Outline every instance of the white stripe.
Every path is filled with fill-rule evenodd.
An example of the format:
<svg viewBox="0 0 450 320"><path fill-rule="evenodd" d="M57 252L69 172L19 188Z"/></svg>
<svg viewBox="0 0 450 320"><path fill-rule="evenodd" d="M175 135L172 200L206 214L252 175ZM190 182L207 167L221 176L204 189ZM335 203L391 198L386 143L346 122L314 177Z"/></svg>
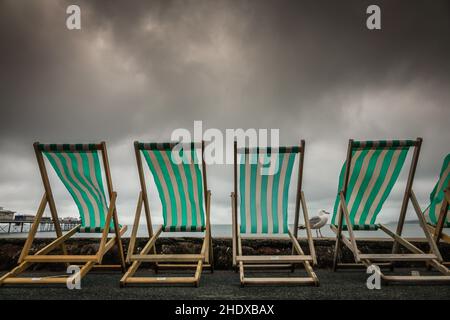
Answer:
<svg viewBox="0 0 450 320"><path fill-rule="evenodd" d="M188 185L185 172L183 163L177 165L179 171L183 186L186 206L186 213L187 217L186 227L190 228L192 225L192 209L191 202L189 196Z"/></svg>
<svg viewBox="0 0 450 320"><path fill-rule="evenodd" d="M66 161L68 165L67 165L69 172L71 175L73 180L76 181L77 185L85 192L94 211L95 221L94 227L100 227L100 212L99 207L98 207L94 196L90 190L86 187L83 185L82 181L79 180L75 173L75 171L73 168L73 162L71 157L66 153L60 153L62 157L63 156ZM81 176L81 172L79 171L79 172ZM92 225L89 226L93 227Z"/></svg>
<svg viewBox="0 0 450 320"><path fill-rule="evenodd" d="M197 220L197 225L200 227L202 224L201 216L202 214L201 207L203 207L203 199L200 199L198 191L198 187L199 183L197 177L196 169L196 165L194 159L191 159L189 166L193 183L194 196Z"/></svg>
<svg viewBox="0 0 450 320"><path fill-rule="evenodd" d="M391 179L396 166L399 159L400 153L401 155L402 150L395 150L394 153L383 183L379 190L377 195L373 202L366 219L366 221L371 221L375 211L380 202L383 195Z"/></svg>
<svg viewBox="0 0 450 320"><path fill-rule="evenodd" d="M171 160L167 154L167 152L161 152L161 154L169 174L170 180L172 184L177 208L176 215L177 213L177 227L180 227L182 224L182 207L180 199L180 193L175 175L171 165Z"/></svg>
<svg viewBox="0 0 450 320"><path fill-rule="evenodd" d="M261 166L258 155L256 155L257 159L256 170L256 176L255 197L255 208L257 220L257 233L262 233L262 222L261 201L261 174L260 169L261 171Z"/></svg>
<svg viewBox="0 0 450 320"><path fill-rule="evenodd" d="M279 228L278 233L283 233L285 222L283 218L283 203L284 183L286 178L287 168L289 160L289 155L291 154L285 153L279 155L282 162L278 190L278 208L277 212L278 218L278 224Z"/></svg>
<svg viewBox="0 0 450 320"><path fill-rule="evenodd" d="M106 214L106 204L103 197L98 184L94 186L94 178L96 182L96 179L94 166L93 155L90 153L86 153L87 158L88 160L89 172L84 172L84 169L81 155L77 152L73 154L77 160L78 168L79 172L83 179L86 184L94 191L95 195L100 201L104 207L103 211L98 210L104 218ZM100 227L100 220L98 220L98 224ZM86 175L90 177L90 179L86 178ZM94 204L97 205L97 200Z"/></svg>
<svg viewBox="0 0 450 320"><path fill-rule="evenodd" d="M267 188L266 201L267 213L268 229L268 233L273 233L273 213L272 208L273 198L272 196L273 192L273 188L274 174L268 174L267 177ZM276 165L279 166L279 163Z"/></svg>
<svg viewBox="0 0 450 320"><path fill-rule="evenodd" d="M251 222L250 203L251 198L250 194L251 182L250 158L248 154L245 154L245 199L245 206L246 228L246 233L251 231Z"/></svg>
<svg viewBox="0 0 450 320"><path fill-rule="evenodd" d="M352 211L354 203L356 199L367 171L368 166L371 158L375 151L376 150L372 149L368 151L363 160L363 162L359 171L359 174L357 179L352 190L352 193L349 200L347 202L348 211L349 213ZM357 224L359 220L354 219L356 220L353 221ZM362 154L362 151L358 153Z"/></svg>
<svg viewBox="0 0 450 320"><path fill-rule="evenodd" d="M381 151L378 157L377 161L375 165L374 171L363 195L358 209L355 216L355 221L360 221L361 216L364 208L374 187L377 180L380 174L383 162L388 151L389 150L384 150L382 151ZM364 224L368 224L366 221L362 223Z"/></svg>
<svg viewBox="0 0 450 320"><path fill-rule="evenodd" d="M65 181L71 186L71 188L75 194L73 196L77 198L79 203L81 204L83 212L79 212L80 215L83 215L84 221L86 226L90 226L91 222L90 221L89 211L84 200L83 199L79 191L75 186L68 178L63 166L59 158L53 153L47 152L47 156L53 159Z"/></svg>
<svg viewBox="0 0 450 320"><path fill-rule="evenodd" d="M166 226L172 226L172 215L171 217L172 209L171 204L170 197L164 177L158 162L155 155L153 151L148 151L148 154L150 158L153 167L156 172L158 178L162 187L163 191L163 195L159 195L164 197L166 203L167 213L166 221Z"/></svg>
<svg viewBox="0 0 450 320"><path fill-rule="evenodd" d="M105 195L103 188L100 187L100 183L97 178L95 171L94 157L92 153L87 153L89 162L90 174L92 178L92 182L100 194L100 197L105 209L105 215L107 214L108 208Z"/></svg>

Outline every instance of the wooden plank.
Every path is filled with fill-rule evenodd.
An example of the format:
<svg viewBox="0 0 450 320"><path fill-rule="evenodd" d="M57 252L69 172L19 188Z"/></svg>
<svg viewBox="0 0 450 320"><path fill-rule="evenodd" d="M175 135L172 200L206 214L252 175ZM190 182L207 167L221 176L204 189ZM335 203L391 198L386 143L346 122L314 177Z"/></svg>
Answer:
<svg viewBox="0 0 450 320"><path fill-rule="evenodd" d="M25 243L18 260L19 263L23 262L23 260L28 254L33 242L37 231L39 227L40 222L46 207L48 201L47 200L47 196L45 192L42 198L36 215L31 228L28 235Z"/></svg>
<svg viewBox="0 0 450 320"><path fill-rule="evenodd" d="M244 284L256 285L260 284L273 285L304 284L306 285L315 284L315 280L313 278L301 277L263 277L265 278L257 277L254 277L250 278L244 278L242 282Z"/></svg>
<svg viewBox="0 0 450 320"><path fill-rule="evenodd" d="M108 237L112 215L115 209L115 204L117 196L117 192L113 192L110 200L110 204L108 210L107 217L106 215L105 225L100 242L99 249L97 253L99 263L101 263L105 250L106 242Z"/></svg>
<svg viewBox="0 0 450 320"><path fill-rule="evenodd" d="M75 234L79 229L80 225L78 225L70 230L64 235L56 239L38 251L33 255L29 255L26 257L44 255L51 251L65 241Z"/></svg>
<svg viewBox="0 0 450 320"><path fill-rule="evenodd" d="M193 269L197 268L198 264L190 264L180 263L176 264L166 263L158 263L158 269ZM207 269L212 267L210 266L212 265L204 263L203 266L203 268Z"/></svg>
<svg viewBox="0 0 450 320"><path fill-rule="evenodd" d="M298 235L298 227L299 219L300 205L301 199L302 185L303 169L304 159L305 145L305 141L301 139L300 150L301 150L299 158L298 171L297 185L296 198L295 206L294 227L294 236L297 237ZM307 224L306 226L306 220L305 223L306 228L308 228Z"/></svg>
<svg viewBox="0 0 450 320"><path fill-rule="evenodd" d="M126 285L127 284L196 284L197 280L193 277L131 277L125 280Z"/></svg>
<svg viewBox="0 0 450 320"><path fill-rule="evenodd" d="M304 216L306 230L307 238L311 256L313 257L313 264L317 266L317 259L314 245L309 221L309 214L307 209L305 197L303 191L301 191L300 195L303 214ZM297 238L297 237L298 236L294 237Z"/></svg>
<svg viewBox="0 0 450 320"><path fill-rule="evenodd" d="M417 138L412 159L404 194L398 222L396 233L397 235L401 236L403 229L410 197L412 190L413 183L417 165L422 143L422 138ZM396 253L399 247L399 243L394 242L392 253Z"/></svg>
<svg viewBox="0 0 450 320"><path fill-rule="evenodd" d="M38 263L36 262L43 263L55 263L62 262L60 263L71 262L86 262L93 261L98 262L98 257L94 255L32 255L24 258L24 261L29 262Z"/></svg>
<svg viewBox="0 0 450 320"><path fill-rule="evenodd" d="M426 261L436 259L436 255L432 254L361 254L359 258L363 259L378 261Z"/></svg>
<svg viewBox="0 0 450 320"><path fill-rule="evenodd" d="M382 231L383 231L394 239L399 243L412 252L415 253L421 254L424 253L424 252L400 236L396 234L389 229L385 226L381 224L379 226Z"/></svg>
<svg viewBox="0 0 450 320"><path fill-rule="evenodd" d="M46 168L44 159L42 153L39 149L39 142L35 142L33 145L35 152L40 172L44 187L46 196L47 196L47 200L55 229L56 236L59 238L63 236L62 230L60 225L56 207L53 195ZM61 247L63 254L67 254L67 250L64 244L65 243L61 243Z"/></svg>
<svg viewBox="0 0 450 320"><path fill-rule="evenodd" d="M428 230L426 221L418 202L412 189L411 188L410 194L410 198L415 210L419 220L421 226L425 234L427 240L432 252L436 255L438 261L442 263L443 259L438 248L436 243L431 235ZM399 235L401 234L397 232L398 236Z"/></svg>
<svg viewBox="0 0 450 320"><path fill-rule="evenodd" d="M413 276L390 276L382 275L382 279L386 281L397 282L449 282L450 280L450 276L429 276L425 275Z"/></svg>
<svg viewBox="0 0 450 320"><path fill-rule="evenodd" d="M236 267L237 246L236 234L236 230L235 226L237 223L235 201L235 196L236 196L233 191L231 194L232 215L232 263L233 267Z"/></svg>
<svg viewBox="0 0 450 320"><path fill-rule="evenodd" d="M107 185L110 202L110 208L113 207L112 217L114 226L114 230L116 237L116 242L120 260L122 267L122 271L125 272L126 270L126 265L124 252L119 228L120 224L119 224L115 201L117 197L117 193L114 190L113 186L112 179L108 157L108 153L107 151L106 144L103 140L100 144L101 146L101 150L103 163ZM108 221L108 230L110 225Z"/></svg>
<svg viewBox="0 0 450 320"><path fill-rule="evenodd" d="M140 254L138 255L132 255L130 260L132 261L151 262L197 262L198 260L202 260L204 259L204 255L200 254L156 254L144 255Z"/></svg>
<svg viewBox="0 0 450 320"><path fill-rule="evenodd" d="M138 199L134 222L133 225L132 232L130 236L129 245L126 259L127 263L131 262L130 258L131 256L134 252L137 234L138 229L139 225L140 217L142 210L142 205L143 201L142 194L142 190L139 194Z"/></svg>
<svg viewBox="0 0 450 320"><path fill-rule="evenodd" d="M345 220L346 218L347 227L350 239L351 247L353 248L352 252L354 253L356 263L360 262L360 258L358 252L358 248L356 242L355 236L354 236L352 224L350 220L350 216L348 210L344 194L341 190L340 194L340 205L344 214Z"/></svg>
<svg viewBox="0 0 450 320"><path fill-rule="evenodd" d="M285 255L287 256L237 256L236 258L238 262L242 262L245 264L259 263L257 264L265 263L269 264L288 263L298 263L306 261L312 261L312 257L309 255L297 256L299 255L288 255L290 256Z"/></svg>
<svg viewBox="0 0 450 320"><path fill-rule="evenodd" d="M342 206L343 205L339 204L338 211L338 227L336 233L336 237L334 253L333 258L333 271L336 271L337 266L339 257L342 234L343 217ZM345 196L347 191L351 161L352 157L353 139L349 139L347 151L345 171L344 174L344 182L341 190Z"/></svg>

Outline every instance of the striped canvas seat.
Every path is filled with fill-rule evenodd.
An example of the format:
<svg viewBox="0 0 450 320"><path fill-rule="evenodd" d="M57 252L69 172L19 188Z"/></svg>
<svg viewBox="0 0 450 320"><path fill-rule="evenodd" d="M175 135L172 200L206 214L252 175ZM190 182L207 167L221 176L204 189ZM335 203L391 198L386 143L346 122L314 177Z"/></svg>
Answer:
<svg viewBox="0 0 450 320"><path fill-rule="evenodd" d="M349 177L346 195L346 201L351 223L354 230L377 230L376 219L384 203L396 182L406 158L408 151L414 145L414 141L395 141L354 141L352 145L352 159L349 171ZM336 198L333 215L331 223L336 226L340 201L339 194ZM339 193L343 188L346 164L345 162L340 173L338 191ZM346 230L346 223L344 219L343 229Z"/></svg>
<svg viewBox="0 0 450 320"><path fill-rule="evenodd" d="M78 145L39 145L39 150L41 150L48 160L58 176L71 195L78 209L81 221L80 232L102 232L104 228L106 216L108 212L108 207L103 186L102 171L96 146L92 144L80 144ZM113 223L111 223L110 232L114 231Z"/></svg>
<svg viewBox="0 0 450 320"><path fill-rule="evenodd" d="M172 143L139 143L139 149L145 158L151 172L158 191L162 206L164 223L163 230L171 232L188 231L198 231L200 232L205 230L205 215L203 185L203 177L198 162L195 145L192 143L190 148L175 150ZM184 160L179 164L172 160L172 152L177 152L179 157Z"/></svg>
<svg viewBox="0 0 450 320"><path fill-rule="evenodd" d="M255 234L284 234L288 232L288 199L291 176L296 155L300 151L300 147L280 147L277 153L270 154L271 148L261 149L240 149L239 177L240 221L240 233ZM274 170L269 170L270 165L269 161L269 157L273 157L272 163L275 163ZM258 162L258 155L263 160Z"/></svg>
<svg viewBox="0 0 450 320"><path fill-rule="evenodd" d="M428 222L433 225L437 224L438 220L444 200L444 190L449 186L450 180L450 154L448 154L444 160L441 170L439 179L430 195L430 204L424 213L426 217ZM450 206L446 216L444 227L450 227Z"/></svg>

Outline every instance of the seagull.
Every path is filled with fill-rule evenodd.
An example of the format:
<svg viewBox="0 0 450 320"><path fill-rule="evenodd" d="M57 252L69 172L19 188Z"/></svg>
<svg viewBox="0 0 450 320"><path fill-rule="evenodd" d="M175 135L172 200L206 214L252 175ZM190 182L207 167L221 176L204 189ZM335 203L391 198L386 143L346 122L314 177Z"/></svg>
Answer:
<svg viewBox="0 0 450 320"><path fill-rule="evenodd" d="M328 215L329 217L330 213L324 210L319 210L318 215L313 217L309 219L310 228L316 230L316 235L318 238L320 233L320 237L324 237L323 236L320 229L324 226L325 226L328 220ZM299 229L305 229L305 226L301 225L303 226L299 226Z"/></svg>

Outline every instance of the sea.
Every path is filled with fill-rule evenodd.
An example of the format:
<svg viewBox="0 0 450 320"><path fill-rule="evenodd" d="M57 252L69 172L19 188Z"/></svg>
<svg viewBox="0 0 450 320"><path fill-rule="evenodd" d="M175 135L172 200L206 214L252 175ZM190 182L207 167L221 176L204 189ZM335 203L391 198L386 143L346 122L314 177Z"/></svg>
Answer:
<svg viewBox="0 0 450 320"><path fill-rule="evenodd" d="M402 236L409 238L424 238L424 233L418 222L414 221L408 221L404 226ZM232 234L232 229L230 224L213 224L211 228L213 237L222 238L231 238ZM383 231L377 230L379 231L355 231L355 235L359 238L389 238ZM203 233L169 232L163 232L160 237L201 237ZM9 233L10 234L0 232L0 238L26 238L28 234L28 230L25 228L22 233L17 232ZM328 225L326 225L320 230L324 238L333 238L335 235ZM79 233L73 236L76 238L93 238L100 237L100 234L86 233ZM53 232L38 232L35 238L55 238L55 233ZM147 237L148 235L146 225L140 225L137 232L138 237ZM395 232L397 225L396 223L386 223L385 225L391 230ZM130 236L132 227L131 224L124 236L125 239ZM263 235L280 238L289 237L286 235ZM305 237L305 230L299 230L299 237ZM313 238L317 237L315 230L312 230ZM152 230L156 230L157 226L155 225ZM257 237L259 235L253 235Z"/></svg>

